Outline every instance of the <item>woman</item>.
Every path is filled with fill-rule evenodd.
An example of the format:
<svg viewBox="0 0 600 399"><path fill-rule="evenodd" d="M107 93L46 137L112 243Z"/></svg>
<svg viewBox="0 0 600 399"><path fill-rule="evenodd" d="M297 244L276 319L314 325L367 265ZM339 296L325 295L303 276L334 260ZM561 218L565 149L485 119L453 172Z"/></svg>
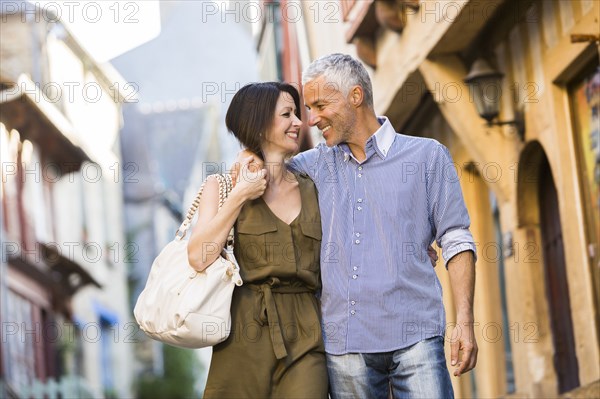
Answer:
<svg viewBox="0 0 600 399"><path fill-rule="evenodd" d="M293 86L284 83L270 82L249 84L236 93L226 114L226 125L244 146L259 155L267 168L254 173L248 166L252 158L246 159L241 168L239 180L218 214L218 181L212 177L208 179L199 208L198 219L188 245L189 262L196 270L203 270L216 259L231 228L235 225L234 253L239 263L244 285L235 289L232 302L232 330L228 339L214 348L204 398L275 398L327 398L327 373L320 321L320 305L314 293L320 288L320 260L321 226L315 186L308 178L294 174L286 169L285 160L299 150L299 132L301 127L299 94ZM215 243L220 244L219 251L214 250Z"/></svg>

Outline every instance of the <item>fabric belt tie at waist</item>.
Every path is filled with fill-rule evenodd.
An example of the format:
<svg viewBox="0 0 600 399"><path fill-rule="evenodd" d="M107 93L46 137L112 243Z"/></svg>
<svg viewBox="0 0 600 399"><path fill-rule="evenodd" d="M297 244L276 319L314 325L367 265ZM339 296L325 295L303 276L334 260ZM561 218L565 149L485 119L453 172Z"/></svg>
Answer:
<svg viewBox="0 0 600 399"><path fill-rule="evenodd" d="M247 287L261 294L257 297L257 302L255 308L259 314L255 314L255 319L262 325L268 322L271 339L273 346L274 353L277 359L284 359L288 354L285 346L276 304L273 297L272 293L304 293L313 291L305 287L281 286L279 278L272 278L262 284L245 284L241 287Z"/></svg>

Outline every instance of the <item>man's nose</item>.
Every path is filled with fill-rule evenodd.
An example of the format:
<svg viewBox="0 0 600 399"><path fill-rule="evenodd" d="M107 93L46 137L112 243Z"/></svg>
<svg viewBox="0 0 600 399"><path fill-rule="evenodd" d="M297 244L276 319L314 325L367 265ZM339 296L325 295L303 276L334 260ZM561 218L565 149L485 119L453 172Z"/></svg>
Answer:
<svg viewBox="0 0 600 399"><path fill-rule="evenodd" d="M308 114L308 123L310 127L315 126L318 122L319 119L317 115L315 115L315 113L311 111L309 111Z"/></svg>

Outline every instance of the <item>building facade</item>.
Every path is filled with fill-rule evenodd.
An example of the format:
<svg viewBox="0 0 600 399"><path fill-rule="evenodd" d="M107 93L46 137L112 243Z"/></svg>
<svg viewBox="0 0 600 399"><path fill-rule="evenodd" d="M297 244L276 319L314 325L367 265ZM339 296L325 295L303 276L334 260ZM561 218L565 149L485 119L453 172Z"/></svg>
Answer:
<svg viewBox="0 0 600 399"><path fill-rule="evenodd" d="M0 314L2 322L2 343L0 351L0 397L130 397L132 381L131 341L137 327L132 321L127 299L127 265L135 260L137 248L127 248L123 231L120 155L118 136L121 120L121 105L130 94L123 91L124 81L110 66L96 63L55 15L30 3L0 2L0 141L2 170L1 195L2 257L0 276Z"/></svg>

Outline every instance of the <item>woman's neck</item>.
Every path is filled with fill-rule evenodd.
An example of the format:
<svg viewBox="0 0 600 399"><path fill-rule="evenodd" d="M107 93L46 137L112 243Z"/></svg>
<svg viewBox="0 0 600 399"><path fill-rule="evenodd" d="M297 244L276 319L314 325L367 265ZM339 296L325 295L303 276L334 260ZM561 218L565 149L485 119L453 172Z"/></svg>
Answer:
<svg viewBox="0 0 600 399"><path fill-rule="evenodd" d="M278 154L265 154L264 167L267 171L268 184L271 186L277 186L281 184L286 178L290 173L287 169L285 162L285 156Z"/></svg>

